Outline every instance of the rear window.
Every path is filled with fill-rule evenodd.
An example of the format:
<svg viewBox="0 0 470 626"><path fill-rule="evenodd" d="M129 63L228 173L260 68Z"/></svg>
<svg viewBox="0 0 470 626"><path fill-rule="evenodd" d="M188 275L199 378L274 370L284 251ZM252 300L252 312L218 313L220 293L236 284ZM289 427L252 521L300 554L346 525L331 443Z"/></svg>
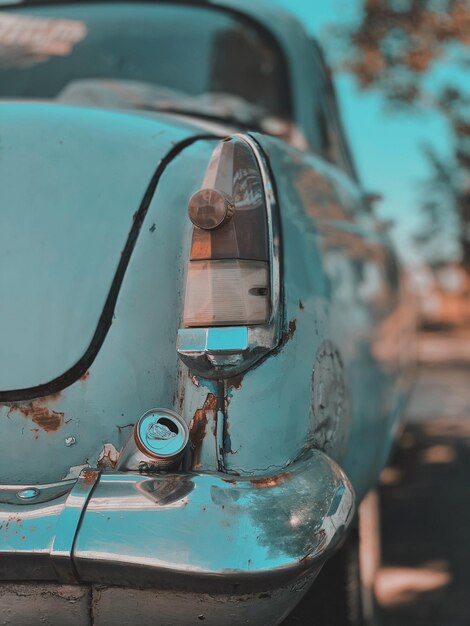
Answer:
<svg viewBox="0 0 470 626"><path fill-rule="evenodd" d="M57 98L72 82L90 79L121 81L135 81L168 90L194 96L209 93L221 94L241 99L258 108L261 114L290 119L285 65L282 54L272 36L249 21L221 10L178 4L85 3L3 8L0 12L0 98Z"/></svg>

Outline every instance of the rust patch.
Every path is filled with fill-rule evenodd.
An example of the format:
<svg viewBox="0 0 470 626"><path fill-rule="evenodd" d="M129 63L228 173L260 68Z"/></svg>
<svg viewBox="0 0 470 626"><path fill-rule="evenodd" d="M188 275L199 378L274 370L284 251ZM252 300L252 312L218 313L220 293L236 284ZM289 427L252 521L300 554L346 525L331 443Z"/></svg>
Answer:
<svg viewBox="0 0 470 626"><path fill-rule="evenodd" d="M88 369L80 378L79 380L82 382L86 382L89 378L90 376L90 372Z"/></svg>
<svg viewBox="0 0 470 626"><path fill-rule="evenodd" d="M58 393L46 397L22 403L16 402L6 403L2 406L8 406L8 416L13 412L18 412L24 417L30 419L45 432L54 432L60 429L64 422L64 413L52 410L48 405L51 401L55 401L62 395Z"/></svg>
<svg viewBox="0 0 470 626"><path fill-rule="evenodd" d="M268 488L280 485L290 479L290 476L288 472L284 472L273 476L264 476L250 479L250 483L254 486L258 488Z"/></svg>
<svg viewBox="0 0 470 626"><path fill-rule="evenodd" d="M296 319L294 319L290 321L288 326L288 330L284 332L282 339L282 342L283 346L285 344L292 339L296 331L296 328L297 324Z"/></svg>
<svg viewBox="0 0 470 626"><path fill-rule="evenodd" d="M228 387L232 387L236 389L240 389L242 385L243 377L244 379L244 374L240 374L238 375L227 379L227 383Z"/></svg>
<svg viewBox="0 0 470 626"><path fill-rule="evenodd" d="M91 469L85 469L81 472L80 476L83 481L84 485L91 485L95 483L96 481L96 475L97 475L96 471L95 471Z"/></svg>
<svg viewBox="0 0 470 626"><path fill-rule="evenodd" d="M214 394L209 393L206 398L203 407L196 410L190 425L190 439L192 451L192 466L194 467L200 463L200 456L202 444L205 437L208 420L207 412L215 412L217 409L217 398Z"/></svg>

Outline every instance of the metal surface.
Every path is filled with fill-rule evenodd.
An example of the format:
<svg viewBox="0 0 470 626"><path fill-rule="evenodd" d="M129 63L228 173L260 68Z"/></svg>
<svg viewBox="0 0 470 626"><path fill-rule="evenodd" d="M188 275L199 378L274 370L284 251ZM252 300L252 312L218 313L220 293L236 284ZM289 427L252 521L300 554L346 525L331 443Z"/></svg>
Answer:
<svg viewBox="0 0 470 626"><path fill-rule="evenodd" d="M276 347L281 339L282 312L280 300L281 290L280 259L280 244L278 208L273 188L268 172L268 166L265 158L257 143L248 135L236 134L233 138L247 143L253 153L262 179L266 208L266 214L268 229L268 245L270 261L270 287L271 309L270 318L267 324L249 326L238 328L184 328L178 330L177 347L178 353L191 372L211 379L218 378L227 378L241 373Z"/></svg>
<svg viewBox="0 0 470 626"><path fill-rule="evenodd" d="M98 472L84 471L70 494L39 505L9 507L9 516L0 527L0 580L63 580L73 575L80 582L146 587L164 585L203 592L222 593L248 593L276 588L316 569L343 537L354 513L354 498L351 485L339 467L320 451L310 451L282 473L248 478L231 478L224 474L171 474L147 476L132 474L102 474L97 482Z"/></svg>
<svg viewBox="0 0 470 626"><path fill-rule="evenodd" d="M215 143L200 141L187 148L167 166L152 199L117 299L111 327L95 360L85 375L58 394L22 403L0 404L0 418L2 426L2 442L0 460L0 484L10 483L24 487L38 483L52 483L66 477L71 467L84 465L100 455L104 443L111 444L118 450L122 448L133 426L141 415L154 406L168 407L183 415L188 424L204 393L193 386L186 372L178 377L179 360L176 351L176 340L184 281L182 259L187 257L190 234L190 223L187 217L187 201L200 185ZM149 118L149 136L160 136L160 121ZM73 302L64 300L64 320L74 315ZM179 410L188 385L188 411ZM64 439L73 435L76 443L68 448ZM21 233L20 241L30 240L31 234ZM159 151L156 149L152 168L157 166ZM131 114L125 118L132 131ZM36 369L41 370L41 362L35 359ZM120 257L120 246L115 248L115 256ZM98 143L102 136L98 133L93 142ZM18 350L18 368L23 360ZM102 123L104 134L111 131ZM70 337L63 345L73 345ZM60 263L56 271L60 273L63 269Z"/></svg>
<svg viewBox="0 0 470 626"><path fill-rule="evenodd" d="M99 478L101 472L91 469L87 469L82 471L66 499L55 529L55 535L51 546L50 553L53 566L57 574L57 579L63 583L72 583L78 581L72 560L74 543L77 531L88 501Z"/></svg>
<svg viewBox="0 0 470 626"><path fill-rule="evenodd" d="M0 392L45 384L61 375L81 358L92 340L135 213L158 163L167 153L173 142L188 137L188 127L172 125L122 113L73 107L61 107L48 103L4 103L0 104L2 127L2 144L9 156L0 169L0 184L3 200L0 222L0 291L9 294L0 310L0 340L3 347L0 365ZM11 412L19 411L47 428L62 423L60 413L49 414L40 401L9 406ZM60 164L60 176L55 167Z"/></svg>
<svg viewBox="0 0 470 626"><path fill-rule="evenodd" d="M306 447L313 445L325 446L351 479L359 499L375 483L386 458L411 380L403 377L410 359L411 316L400 289L398 269L388 237L376 227L376 221L362 205L360 189L335 167L312 155L304 155L275 139L257 135L256 139L269 157L270 169L277 188L283 240L283 288L286 324L280 347L258 367L249 369L243 376L228 380L224 391L225 425L224 468L229 473L248 475L282 469ZM318 365L317 356L327 342L334 346L335 359ZM328 437L317 438L321 412L328 413ZM350 408L335 396L338 379ZM315 367L324 370L316 376L322 387L312 385Z"/></svg>
<svg viewBox="0 0 470 626"><path fill-rule="evenodd" d="M28 500L33 499L40 495L40 490L36 488L25 488L27 489L22 489L16 493L17 497L23 500Z"/></svg>
<svg viewBox="0 0 470 626"><path fill-rule="evenodd" d="M25 504L23 505L38 504L52 500L62 495L69 493L75 483L75 480L64 480L53 484L37 485L29 487L25 487L20 485L0 485L0 506L3 504L12 505Z"/></svg>

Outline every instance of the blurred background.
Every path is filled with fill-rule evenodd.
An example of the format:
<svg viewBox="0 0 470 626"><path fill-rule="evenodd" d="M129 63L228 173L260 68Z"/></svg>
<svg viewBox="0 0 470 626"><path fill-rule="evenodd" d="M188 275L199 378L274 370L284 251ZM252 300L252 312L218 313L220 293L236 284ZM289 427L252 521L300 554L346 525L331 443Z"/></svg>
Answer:
<svg viewBox="0 0 470 626"><path fill-rule="evenodd" d="M419 308L418 379L400 442L391 464L382 475L379 495L382 515L382 565L375 587L384 625L418 625L461 626L470 624L470 418L470 0L275 0L298 16L321 42L333 71L345 124L365 188L380 195L374 210L386 221L400 253Z"/></svg>

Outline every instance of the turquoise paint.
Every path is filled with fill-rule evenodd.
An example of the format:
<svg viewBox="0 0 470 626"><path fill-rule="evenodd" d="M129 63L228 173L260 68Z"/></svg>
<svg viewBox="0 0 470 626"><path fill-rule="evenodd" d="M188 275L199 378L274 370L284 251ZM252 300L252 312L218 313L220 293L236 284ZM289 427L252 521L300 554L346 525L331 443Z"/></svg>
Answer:
<svg viewBox="0 0 470 626"><path fill-rule="evenodd" d="M112 324L104 343L86 377L69 386L57 397L34 401L21 406L46 407L50 411L63 414L62 426L48 433L39 425L10 406L0 406L0 420L2 431L2 454L0 458L0 482L25 484L57 481L64 477L72 466L95 462L104 443L112 443L119 451L130 431L129 424L134 424L145 411L156 407L173 408L180 413L178 370L180 366L176 351L176 336L180 321L181 302L184 292L184 271L189 243L190 222L186 219L187 201L200 184L213 148L209 143L198 142L184 151L169 164L160 181L143 224L120 291ZM162 155L161 146L165 136L175 142L182 137L182 128L167 123L163 134L161 123L156 120L146 119L148 138L158 135L160 150L156 148L152 159L143 151L143 171L151 163L149 178ZM100 112L102 131L94 128L94 145L99 144L102 134L106 136L110 128L103 120L120 119L121 126L134 127L136 139L142 119ZM187 399L189 410L202 405L207 394L203 385L196 388L185 371L185 385L190 389ZM62 327L66 326L69 307L72 315L75 303L74 299L64 303ZM114 261L120 258L120 244L113 247L111 256ZM126 225L130 227L134 206L127 207ZM69 337L65 333L64 344L72 343L81 347L75 336ZM70 436L75 436L76 444L67 448L64 440ZM139 152L134 147L128 158L138 162ZM81 124L86 131L87 116L83 111ZM144 177L145 183L139 190L138 197L143 195L148 180ZM188 423L194 414L184 412ZM29 235L34 245L34 232ZM42 371L37 361L37 372ZM60 266L55 271L60 275Z"/></svg>
<svg viewBox="0 0 470 626"><path fill-rule="evenodd" d="M279 196L283 234L284 329L292 328L280 348L243 376L241 387L229 384L225 398L226 428L223 459L227 471L242 474L268 473L289 464L311 444L312 373L319 348L329 339L339 350L351 399L351 414L339 423L329 454L344 465L360 497L376 480L395 424L399 357L394 352L388 362L380 356L380 333L392 341L400 325L388 329L399 304L396 287L391 286L389 260L382 253L389 243L373 229L371 215L361 212L361 193L344 175L315 156L302 153L276 140L258 136L272 167ZM3 482L53 481L63 477L70 466L93 462L105 442L120 448L140 415L153 407L175 408L189 424L211 395L220 394L220 384L196 378L177 359L175 343L180 321L191 226L186 214L188 199L201 183L214 143L197 142L171 162L158 185L129 264L117 303L113 324L87 378L67 387L59 397L44 399L49 410L64 414L61 428L48 433L12 406L2 407L0 415L6 452L0 461L0 477ZM200 131L197 121L192 125L174 121L171 116L116 112L33 104L24 109L35 115L41 106L58 112L59 127L47 122L43 141L30 141L30 152L40 143L65 173L58 181L55 168L48 172L50 189L65 194L60 182L75 182L73 166L98 190L101 176L111 176L110 189L103 211L118 210L120 217L108 238L100 232L109 266L102 264L103 248L81 245L90 265L85 273L94 307L85 308L84 300L71 297L62 303L61 318L73 320L74 303L89 321L72 336L76 354L83 350L100 305L94 271L108 271L108 281L120 255L120 242L128 231L137 198L142 196L155 168L173 144ZM290 67L296 121L314 147L318 144L313 112L319 96L311 44L297 22L267 9L265 3L219 2L241 8L266 25L281 43ZM208 409L197 469L212 471L218 469L217 410ZM52 142L62 134L60 120L69 117L76 154L74 164L60 158ZM65 365L77 357L65 355L67 344L56 341L56 353L50 362L56 368L60 357ZM34 200L47 207L47 190L43 188ZM219 137L230 132L226 127L211 127ZM46 365L30 369L45 378ZM65 438L72 436L77 440L74 446L65 446ZM74 216L82 197L78 188ZM346 209L346 217L338 216L338 210ZM34 232L28 233L34 250ZM79 237L79 226L70 232Z"/></svg>
<svg viewBox="0 0 470 626"><path fill-rule="evenodd" d="M88 347L95 331L130 229L147 187L159 163L175 142L187 137L189 127L177 123L172 126L153 119L90 108L64 107L51 104L4 104L0 105L1 135L0 168L0 187L2 191L2 209L0 213L0 292L7 295L0 308L0 343L3 347L0 365L0 391L18 389L44 384L59 376L76 363Z"/></svg>

